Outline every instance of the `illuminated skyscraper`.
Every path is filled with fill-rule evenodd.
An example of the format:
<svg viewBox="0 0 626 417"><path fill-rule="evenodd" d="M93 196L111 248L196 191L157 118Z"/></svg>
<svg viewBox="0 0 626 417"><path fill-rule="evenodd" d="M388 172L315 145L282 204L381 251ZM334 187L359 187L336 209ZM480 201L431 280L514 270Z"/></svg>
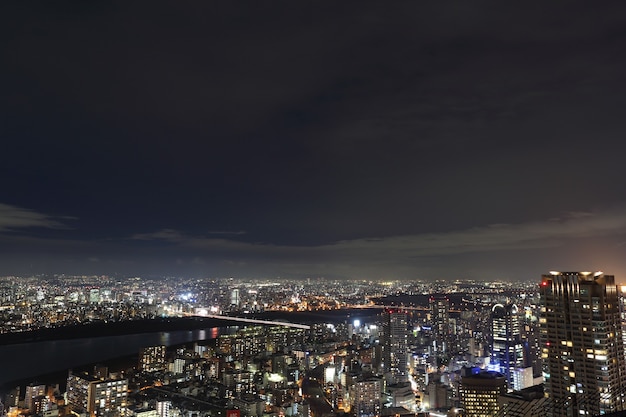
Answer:
<svg viewBox="0 0 626 417"><path fill-rule="evenodd" d="M518 309L516 305L507 305L497 304L493 306L491 318L492 322L492 326L491 361L493 365L497 365L500 372L505 376L509 390L525 388L515 386L515 370L525 367L524 353L524 349L521 338L520 320L518 314Z"/></svg>
<svg viewBox="0 0 626 417"><path fill-rule="evenodd" d="M431 322L435 346L435 353L438 355L443 355L449 353L450 337L451 332L450 327L449 304L449 300L446 296L440 295L432 295L429 300L431 317Z"/></svg>
<svg viewBox="0 0 626 417"><path fill-rule="evenodd" d="M386 309L383 313L383 366L386 377L390 383L404 382L408 380L408 371L407 367L408 359L408 342L407 315L406 311L398 309Z"/></svg>
<svg viewBox="0 0 626 417"><path fill-rule="evenodd" d="M622 338L624 342L625 350L624 352L626 356L626 285L622 285L620 289L619 299L620 301L620 310L622 329Z"/></svg>
<svg viewBox="0 0 626 417"><path fill-rule="evenodd" d="M552 405L548 412L555 417L594 416L624 410L626 397L626 370L618 294L614 277L600 272L552 272L543 276L540 286L542 312L540 317L542 352L547 393L552 398Z"/></svg>

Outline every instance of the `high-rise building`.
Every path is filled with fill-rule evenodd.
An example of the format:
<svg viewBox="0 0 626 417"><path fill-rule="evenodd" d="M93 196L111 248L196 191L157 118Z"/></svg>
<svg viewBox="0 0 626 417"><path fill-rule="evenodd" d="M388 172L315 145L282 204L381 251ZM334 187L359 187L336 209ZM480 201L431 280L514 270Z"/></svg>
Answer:
<svg viewBox="0 0 626 417"><path fill-rule="evenodd" d="M515 370L527 367L525 361L524 348L521 337L521 332L520 319L518 315L518 307L513 304L505 305L497 304L492 307L491 322L492 335L491 352L491 361L506 378L509 391L515 390L519 390L527 387L516 386L517 378L515 378Z"/></svg>
<svg viewBox="0 0 626 417"><path fill-rule="evenodd" d="M619 301L620 299L620 310L622 329L622 338L624 342L625 350L624 352L626 356L626 285L622 285L620 288Z"/></svg>
<svg viewBox="0 0 626 417"><path fill-rule="evenodd" d="M408 381L408 343L407 314L405 310L388 308L383 313L383 367L385 376L390 383L396 383Z"/></svg>
<svg viewBox="0 0 626 417"><path fill-rule="evenodd" d="M139 356L139 364L141 371L145 372L149 372L162 371L166 369L166 346L162 345L157 346L151 346L141 349Z"/></svg>
<svg viewBox="0 0 626 417"><path fill-rule="evenodd" d="M379 378L372 377L358 380L350 387L351 395L350 395L352 406L352 413L357 417L379 417L381 413L381 400L382 382Z"/></svg>
<svg viewBox="0 0 626 417"><path fill-rule="evenodd" d="M435 353L440 356L449 353L451 329L450 330L449 299L443 295L432 295L429 300L430 308L432 332L433 332L435 346L434 347Z"/></svg>
<svg viewBox="0 0 626 417"><path fill-rule="evenodd" d="M240 305L240 290L236 288L232 290L231 295L231 305L234 306L239 307Z"/></svg>
<svg viewBox="0 0 626 417"><path fill-rule="evenodd" d="M539 311L532 308L529 308L524 310L524 314L522 317L522 340L525 348L526 360L526 365L532 367L533 377L541 379L542 371L540 332Z"/></svg>
<svg viewBox="0 0 626 417"><path fill-rule="evenodd" d="M87 373L82 373L74 374L70 371L67 381L67 396L68 404L72 412L77 414L86 413L88 417L114 417L123 415L125 411L128 392L128 379L99 378Z"/></svg>
<svg viewBox="0 0 626 417"><path fill-rule="evenodd" d="M466 374L461 377L460 392L461 405L465 412L465 417L481 417L494 416L498 413L500 406L499 401L499 397L506 392L506 379L504 375L498 372L493 371L465 370Z"/></svg>
<svg viewBox="0 0 626 417"><path fill-rule="evenodd" d="M597 272L553 272L543 276L540 286L541 304L540 328L546 390L553 403L547 413L555 417L594 416L626 409L626 367L617 287L613 276Z"/></svg>

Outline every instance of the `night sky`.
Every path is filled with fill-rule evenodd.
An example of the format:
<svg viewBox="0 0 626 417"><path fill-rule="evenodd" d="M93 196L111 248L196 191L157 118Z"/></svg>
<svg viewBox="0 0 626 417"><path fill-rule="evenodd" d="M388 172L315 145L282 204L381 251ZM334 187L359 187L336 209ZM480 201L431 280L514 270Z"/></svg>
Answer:
<svg viewBox="0 0 626 417"><path fill-rule="evenodd" d="M536 281L549 270L602 270L626 281L626 2L611 2L397 2L216 2L210 1L28 2L16 0L0 4L0 275L50 273L272 278L497 279Z"/></svg>

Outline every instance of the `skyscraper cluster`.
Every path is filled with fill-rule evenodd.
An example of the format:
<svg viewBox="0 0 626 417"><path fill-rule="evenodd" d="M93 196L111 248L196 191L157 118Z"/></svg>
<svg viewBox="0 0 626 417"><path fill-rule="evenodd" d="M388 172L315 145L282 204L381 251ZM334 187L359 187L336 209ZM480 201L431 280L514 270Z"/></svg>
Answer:
<svg viewBox="0 0 626 417"><path fill-rule="evenodd" d="M360 319L333 324L315 323L307 330L281 326L250 326L216 336L210 343L167 350L166 346L152 346L140 349L138 366L130 373L109 373L106 367L95 368L92 373L70 371L64 403L60 404L58 388L46 393L46 386L34 383L27 387L21 405L19 392L6 396L4 402L9 408L21 406L30 414L40 416L46 412L66 412L93 417L126 416L146 417L133 394L153 389L149 405L141 404L152 417L181 417L187 406L162 393L164 385L195 400L208 401L221 410L237 410L244 417L263 417L268 407L286 417L310 417L309 408L317 415L342 411L359 417L408 416L426 410L452 417L545 417L575 417L596 416L626 410L626 355L624 339L624 299L620 296L614 277L600 272L553 272L542 276L539 285L506 292L495 287L451 293L440 290L437 296L420 293L421 301L418 305L396 303L401 307L385 307L374 323L362 326Z"/></svg>
<svg viewBox="0 0 626 417"><path fill-rule="evenodd" d="M489 314L489 362L485 369L474 368L474 372L463 371L458 390L461 406L466 416L514 415L521 410L541 410L550 417L568 417L595 416L626 410L626 356L623 328L623 303L613 276L598 272L553 272L542 276L540 287L539 341L537 349L534 338L530 337L528 329L536 327L516 303L494 303ZM393 384L407 380L407 312L399 309L387 309L383 315L383 367L387 382ZM454 354L455 350L450 348L453 337L453 323L450 319L450 303L446 295L432 295L429 300L429 307L432 341L430 354L438 360L433 366L439 367ZM538 376L533 365L538 355L542 365L542 375ZM447 403L431 396L431 405ZM439 382L435 381L429 389L434 393ZM440 378L440 373L432 373L432 378ZM544 390L538 384L545 379Z"/></svg>

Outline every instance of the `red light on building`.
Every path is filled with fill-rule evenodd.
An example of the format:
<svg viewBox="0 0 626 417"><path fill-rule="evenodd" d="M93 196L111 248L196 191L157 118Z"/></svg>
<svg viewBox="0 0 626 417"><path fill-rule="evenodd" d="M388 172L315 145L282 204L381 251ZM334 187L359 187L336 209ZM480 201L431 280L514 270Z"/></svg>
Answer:
<svg viewBox="0 0 626 417"><path fill-rule="evenodd" d="M542 286L544 287L549 285L550 283L550 281L549 281L545 280L547 281L542 281L541 283L541 287Z"/></svg>
<svg viewBox="0 0 626 417"><path fill-rule="evenodd" d="M241 417L241 414L239 409L234 409L232 410L227 410L226 415L226 417Z"/></svg>

